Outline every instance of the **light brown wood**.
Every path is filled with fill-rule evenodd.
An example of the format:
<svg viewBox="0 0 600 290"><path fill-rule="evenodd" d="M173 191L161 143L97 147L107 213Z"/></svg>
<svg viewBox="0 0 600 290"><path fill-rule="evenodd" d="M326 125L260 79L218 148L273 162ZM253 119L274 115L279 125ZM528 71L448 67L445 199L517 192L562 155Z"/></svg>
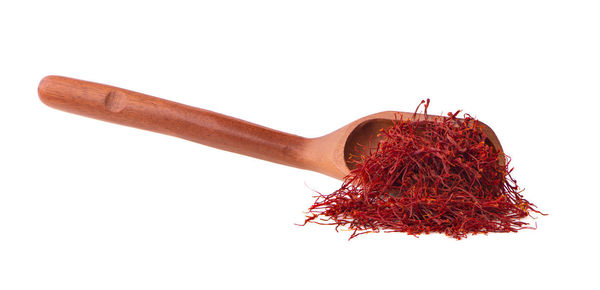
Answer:
<svg viewBox="0 0 600 290"><path fill-rule="evenodd" d="M213 147L285 165L315 171L336 178L341 179L349 173L348 160L349 155L354 152L357 143L365 145L376 136L380 129L391 126L394 118L413 118L413 113L388 111L374 114L361 118L327 135L316 138L306 138L282 132L210 111L111 86L59 76L46 76L39 84L38 93L42 102L51 107L68 112L119 124L170 135ZM501 145L494 132L486 125L481 123L481 127L488 137L491 144L501 151ZM443 118L439 116L428 116L429 119ZM416 118L424 118L424 115L416 114Z"/></svg>

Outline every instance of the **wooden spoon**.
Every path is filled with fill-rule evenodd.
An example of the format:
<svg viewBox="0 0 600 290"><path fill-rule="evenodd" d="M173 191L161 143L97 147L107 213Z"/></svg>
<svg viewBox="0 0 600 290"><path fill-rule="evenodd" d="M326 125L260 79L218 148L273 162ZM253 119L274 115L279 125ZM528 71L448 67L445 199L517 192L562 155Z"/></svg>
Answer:
<svg viewBox="0 0 600 290"><path fill-rule="evenodd" d="M361 118L327 135L316 138L306 138L278 131L214 112L111 86L59 76L46 76L39 84L38 93L42 102L51 107L68 112L119 124L170 135L213 147L289 166L318 172L339 179L347 175L352 165L348 162L351 154L357 155L356 144L368 145L370 141L377 141L377 134L380 130L392 126L394 118L426 118L420 114L388 111L374 114ZM488 143L502 152L500 143L494 132L487 125L480 123L481 128L488 138ZM442 118L438 116L428 116L429 119Z"/></svg>

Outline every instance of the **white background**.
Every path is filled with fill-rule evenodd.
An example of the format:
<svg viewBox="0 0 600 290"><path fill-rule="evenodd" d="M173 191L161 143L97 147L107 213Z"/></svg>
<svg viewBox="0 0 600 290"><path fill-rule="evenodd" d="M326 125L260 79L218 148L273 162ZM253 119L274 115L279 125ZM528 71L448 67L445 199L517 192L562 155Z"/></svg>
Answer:
<svg viewBox="0 0 600 290"><path fill-rule="evenodd" d="M597 100L600 96L600 8L597 1L367 1L318 1L211 1L196 3L169 1L104 1L93 4L82 1L6 1L0 4L0 155L0 289L362 289L393 288L484 289L598 288L598 215L600 207ZM183 140L93 120L50 109L39 101L36 90L39 80L50 73L115 85L230 115L287 132L310 137L326 134L364 115L386 110L412 111L422 98L432 98L431 112L440 113L463 108L491 126L498 135L506 152L513 157L514 175L526 190L524 196L550 215L537 219L538 229L511 234L491 234L458 241L436 234L417 238L403 234L369 234L348 242L349 233L318 225L296 227L313 201L311 188L330 193L341 183L328 177L217 150Z"/></svg>

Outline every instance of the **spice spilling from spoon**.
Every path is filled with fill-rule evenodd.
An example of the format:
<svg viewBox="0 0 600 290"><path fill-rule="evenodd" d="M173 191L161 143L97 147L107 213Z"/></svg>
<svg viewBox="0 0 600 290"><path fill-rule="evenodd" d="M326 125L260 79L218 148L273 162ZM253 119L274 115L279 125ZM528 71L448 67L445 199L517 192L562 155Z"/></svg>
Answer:
<svg viewBox="0 0 600 290"><path fill-rule="evenodd" d="M512 232L533 227L521 219L539 212L533 204L523 198L521 190L511 175L510 158L491 144L480 128L478 120L465 113L464 118L457 118L460 111L449 113L447 118L427 119L429 100L421 102L417 108L424 104L425 118L395 119L391 127L380 131L381 140L374 146L361 143L360 156L351 156L353 167L338 190L328 195L319 194L315 202L309 209L305 222L332 225L353 230L350 239L365 233L376 232L404 232L414 236L436 232L458 239L465 238L469 234L496 232Z"/></svg>

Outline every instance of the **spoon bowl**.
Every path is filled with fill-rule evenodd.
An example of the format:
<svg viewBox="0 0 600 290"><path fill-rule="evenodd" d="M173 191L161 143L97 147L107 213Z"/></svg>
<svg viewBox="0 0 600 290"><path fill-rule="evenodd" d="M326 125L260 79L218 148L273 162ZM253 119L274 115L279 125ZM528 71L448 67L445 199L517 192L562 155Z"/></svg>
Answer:
<svg viewBox="0 0 600 290"><path fill-rule="evenodd" d="M342 179L355 167L351 160L352 156L360 156L360 146L367 146L373 149L384 137L378 135L382 129L387 129L394 125L394 121L401 118L407 120L414 119L432 121L439 120L446 117L410 113L408 112L386 111L366 116L355 121L327 135L317 138L309 139L307 149L306 155L314 158L312 162L317 166L309 169L338 179ZM491 128L482 122L478 121L479 129L487 136L486 143L494 147L497 151L502 152L502 147L498 138Z"/></svg>

